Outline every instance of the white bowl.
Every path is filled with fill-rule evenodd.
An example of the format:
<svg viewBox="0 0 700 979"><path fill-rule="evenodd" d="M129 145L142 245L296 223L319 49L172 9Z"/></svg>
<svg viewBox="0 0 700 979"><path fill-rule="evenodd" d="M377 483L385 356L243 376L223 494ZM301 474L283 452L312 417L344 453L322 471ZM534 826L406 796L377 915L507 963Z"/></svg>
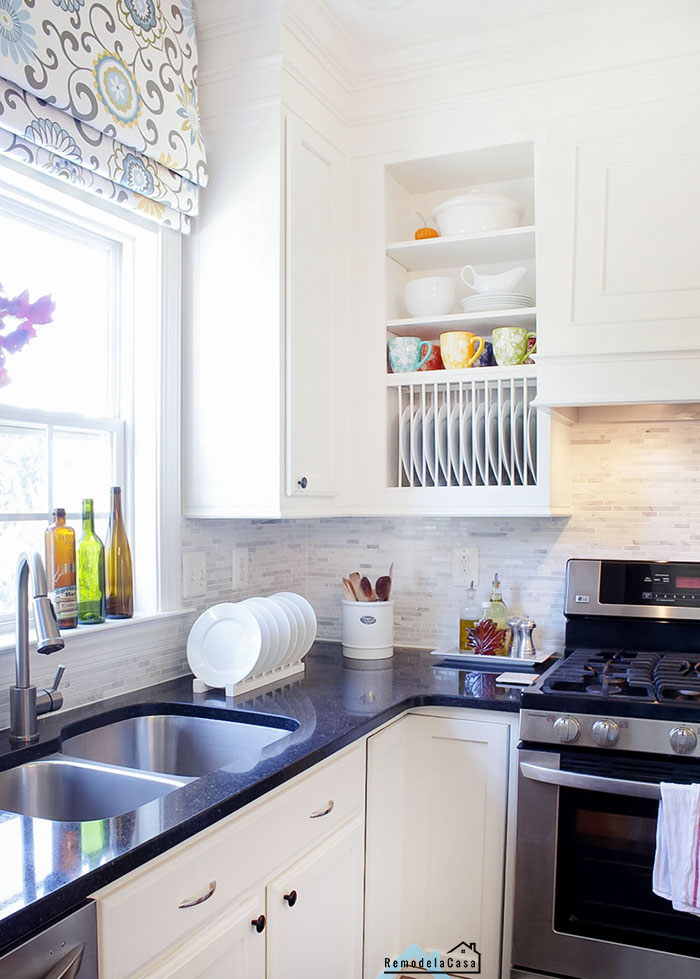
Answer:
<svg viewBox="0 0 700 979"><path fill-rule="evenodd" d="M404 304L410 316L415 317L423 317L447 315L451 312L456 302L456 283L451 277L431 276L416 279L407 283L404 289Z"/></svg>
<svg viewBox="0 0 700 979"><path fill-rule="evenodd" d="M478 188L474 188L469 193L449 199L438 206L432 211L432 219L437 222L440 235L444 237L454 235L506 229L517 226L524 213L524 207L517 202L503 195L483 192Z"/></svg>

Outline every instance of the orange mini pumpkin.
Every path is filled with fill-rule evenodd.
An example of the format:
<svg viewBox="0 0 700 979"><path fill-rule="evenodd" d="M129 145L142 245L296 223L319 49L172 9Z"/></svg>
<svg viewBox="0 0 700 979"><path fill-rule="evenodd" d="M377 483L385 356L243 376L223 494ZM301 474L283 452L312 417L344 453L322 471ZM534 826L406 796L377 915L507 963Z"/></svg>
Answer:
<svg viewBox="0 0 700 979"><path fill-rule="evenodd" d="M427 227L421 227L415 232L414 237L417 240L439 237L439 234L437 230Z"/></svg>

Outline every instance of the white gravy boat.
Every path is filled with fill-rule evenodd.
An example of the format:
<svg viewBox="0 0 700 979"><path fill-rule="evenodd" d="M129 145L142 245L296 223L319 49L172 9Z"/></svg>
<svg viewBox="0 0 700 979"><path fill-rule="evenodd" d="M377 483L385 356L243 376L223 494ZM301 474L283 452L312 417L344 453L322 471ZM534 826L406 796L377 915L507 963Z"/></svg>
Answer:
<svg viewBox="0 0 700 979"><path fill-rule="evenodd" d="M466 265L461 269L460 276L464 284L473 291L480 294L503 294L513 292L528 270L523 266L513 268L500 273L492 274L478 274L471 265ZM473 283L468 282L464 275L467 270L472 272Z"/></svg>

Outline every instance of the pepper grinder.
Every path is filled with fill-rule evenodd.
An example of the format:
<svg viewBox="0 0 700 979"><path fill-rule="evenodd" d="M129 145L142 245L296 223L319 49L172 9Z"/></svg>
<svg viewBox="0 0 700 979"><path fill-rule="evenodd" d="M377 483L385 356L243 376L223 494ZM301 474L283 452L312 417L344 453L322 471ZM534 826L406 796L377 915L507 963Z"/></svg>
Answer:
<svg viewBox="0 0 700 979"><path fill-rule="evenodd" d="M536 655L536 651L533 639L533 632L536 627L536 623L526 615L519 623L518 629L519 639L516 654L519 658L532 658Z"/></svg>
<svg viewBox="0 0 700 979"><path fill-rule="evenodd" d="M509 630L508 638L507 653L508 657L514 657L518 655L518 650L520 643L519 628L521 620L518 616L507 618L507 626Z"/></svg>

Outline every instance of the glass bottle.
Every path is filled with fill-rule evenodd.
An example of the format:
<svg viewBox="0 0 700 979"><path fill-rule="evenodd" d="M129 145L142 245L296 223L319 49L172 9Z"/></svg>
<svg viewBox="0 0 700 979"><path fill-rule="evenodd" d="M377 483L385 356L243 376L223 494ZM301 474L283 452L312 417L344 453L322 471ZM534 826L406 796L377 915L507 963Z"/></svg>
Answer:
<svg viewBox="0 0 700 979"><path fill-rule="evenodd" d="M459 647L460 651L470 651L469 640L469 630L473 628L478 622L480 618L480 608L476 596L476 591L473 580L472 580L467 592L465 603L460 612Z"/></svg>
<svg viewBox="0 0 700 979"><path fill-rule="evenodd" d="M494 655L508 656L507 646L505 639L506 635L508 614L508 610L503 600L498 573L495 573L492 585L492 589L488 605L487 614L500 630L504 630L504 643L498 650L494 651Z"/></svg>
<svg viewBox="0 0 700 979"><path fill-rule="evenodd" d="M129 618L133 616L133 583L132 560L122 510L121 487L111 487L111 505L109 525L106 541L106 618Z"/></svg>
<svg viewBox="0 0 700 979"><path fill-rule="evenodd" d="M104 546L94 531L94 508L92 499L83 499L82 504L82 527L83 533L77 547L77 588L78 624L96 624L104 622Z"/></svg>
<svg viewBox="0 0 700 979"><path fill-rule="evenodd" d="M78 625L76 587L76 556L75 533L71 527L66 526L66 511L62 508L55 508L52 515L52 522L45 530L45 562L49 597L53 604L58 624L60 629L74 628Z"/></svg>

